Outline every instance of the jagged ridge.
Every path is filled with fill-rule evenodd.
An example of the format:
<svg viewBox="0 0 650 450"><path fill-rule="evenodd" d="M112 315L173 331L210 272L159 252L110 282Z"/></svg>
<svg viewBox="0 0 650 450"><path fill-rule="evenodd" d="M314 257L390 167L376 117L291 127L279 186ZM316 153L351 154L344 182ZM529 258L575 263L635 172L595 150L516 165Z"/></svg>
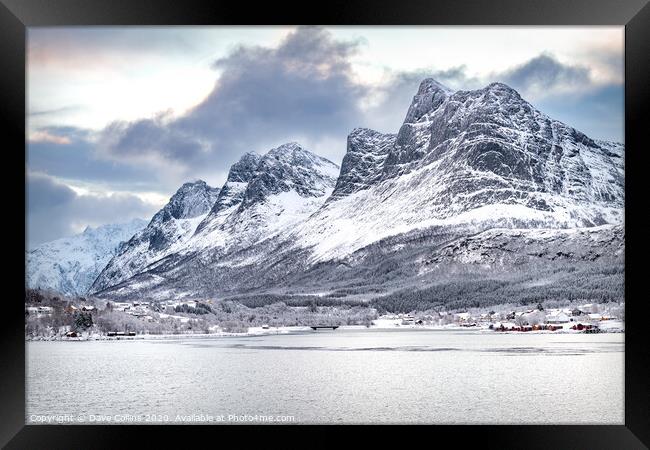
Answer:
<svg viewBox="0 0 650 450"><path fill-rule="evenodd" d="M129 296L145 289L162 295L197 296L244 290L283 289L291 278L307 287L319 279L343 280L365 265L377 243L421 231L457 239L496 228L543 229L554 235L564 230L622 223L624 200L624 147L620 144L593 140L576 130L539 112L511 88L496 82L476 91L453 91L428 78L421 83L397 135L356 128L351 132L339 176L335 165L306 152L296 143L285 144L261 157L249 154L225 184L221 196L196 232L178 252L147 266L136 278L103 294ZM406 254L423 250L406 240L398 249ZM495 237L488 233L484 243ZM621 233L613 235L624 242Z"/></svg>

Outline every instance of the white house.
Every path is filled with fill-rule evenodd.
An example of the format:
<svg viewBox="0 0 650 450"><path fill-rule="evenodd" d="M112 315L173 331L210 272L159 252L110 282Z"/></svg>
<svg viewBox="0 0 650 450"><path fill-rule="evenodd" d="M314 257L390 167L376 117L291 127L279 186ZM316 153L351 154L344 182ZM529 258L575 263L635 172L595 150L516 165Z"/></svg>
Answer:
<svg viewBox="0 0 650 450"><path fill-rule="evenodd" d="M570 319L566 313L562 312L557 312L555 313L547 316L546 318L546 322L551 324L555 324L566 323L570 321Z"/></svg>

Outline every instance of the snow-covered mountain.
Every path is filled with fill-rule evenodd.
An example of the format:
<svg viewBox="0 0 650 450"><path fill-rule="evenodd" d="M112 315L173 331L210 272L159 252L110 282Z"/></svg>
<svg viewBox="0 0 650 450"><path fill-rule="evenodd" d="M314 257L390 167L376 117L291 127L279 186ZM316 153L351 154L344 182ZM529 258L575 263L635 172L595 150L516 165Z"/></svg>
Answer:
<svg viewBox="0 0 650 450"><path fill-rule="evenodd" d="M189 182L182 185L163 208L155 214L147 226L139 232L131 237L103 269L92 285L91 291L100 290L110 285L118 283L140 272L153 262L179 251L193 234L197 227L209 212L219 195L221 189L209 187L205 181L200 180L193 182Z"/></svg>
<svg viewBox="0 0 650 450"><path fill-rule="evenodd" d="M339 170L337 165L306 150L294 141L278 147L261 156L250 153L246 154L231 168L227 181L223 187L222 192L210 213L199 226L190 246L191 249L210 247L215 249L215 244L228 237L232 239L232 243L228 245L247 246L262 237L268 237L275 233L299 222L315 211L332 192Z"/></svg>
<svg viewBox="0 0 650 450"><path fill-rule="evenodd" d="M139 251L125 259L118 255L108 266L119 267L121 275L112 278L100 277L93 288L103 295L128 297L145 293L156 296L202 296L229 293L295 289L310 290L389 283L390 278L377 277L391 261L403 271L401 282L409 278L418 285L437 282L424 269L424 253L452 261L455 256L439 251L471 235L487 249L497 234L484 233L489 230L547 230L567 247L577 246L594 233L565 233L569 230L600 228L598 234L623 243L622 225L624 206L624 145L596 140L540 112L508 86L497 82L473 91L452 91L431 78L422 81L397 135L355 128L348 138L347 151L340 168L291 142L262 156L247 154L234 166L213 207L189 237L164 256L130 271L129 265ZM608 255L620 246L611 244L598 257L620 259L620 253ZM547 235L534 232L521 241L532 245ZM508 268L518 260L501 259Z"/></svg>
<svg viewBox="0 0 650 450"><path fill-rule="evenodd" d="M26 253L26 286L33 288L52 289L68 295L80 295L85 294L97 276L119 249L120 245L146 226L147 222L141 219L135 219L127 223L106 225L95 228L87 227L81 234L45 243Z"/></svg>
<svg viewBox="0 0 650 450"><path fill-rule="evenodd" d="M188 227L187 232L172 245L159 249L146 248L145 240L136 235L127 245L128 249L115 257L94 283L93 290L98 291L110 286L119 286L122 281L133 279L137 288L149 286L151 276L158 285L165 284L165 278L151 275L152 272L163 272L193 259L193 264L210 264L254 245L259 241L273 238L299 224L320 207L333 190L339 170L337 165L306 150L296 143L287 143L261 156L248 152L231 168L226 182L207 213L192 219L193 227ZM159 226L152 221L152 225L142 232L143 236L158 232ZM140 276L132 277L146 272L145 280ZM185 292L194 292L191 286ZM201 270L194 275L205 274Z"/></svg>
<svg viewBox="0 0 650 450"><path fill-rule="evenodd" d="M594 141L578 131L541 113L520 97L516 91L502 83L493 83L480 90L451 92L433 80L427 79L422 82L398 135L382 135L372 130L358 129L353 131L348 140L348 148L333 198L298 230L295 238L300 246L313 248L314 258L321 261L343 256L382 238L418 228L444 224L479 223L481 227L556 228L587 227L609 223L622 223L624 200L624 147L620 144Z"/></svg>

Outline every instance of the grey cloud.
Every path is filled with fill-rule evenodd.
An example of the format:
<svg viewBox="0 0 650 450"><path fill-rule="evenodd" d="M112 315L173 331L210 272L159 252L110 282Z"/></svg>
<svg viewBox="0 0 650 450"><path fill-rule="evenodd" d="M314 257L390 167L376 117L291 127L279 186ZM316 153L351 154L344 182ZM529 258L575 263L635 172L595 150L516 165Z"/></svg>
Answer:
<svg viewBox="0 0 650 450"><path fill-rule="evenodd" d="M410 89L411 98L417 91L419 85L424 78L432 78L445 85L453 89L469 89L479 87L484 81L468 75L466 66L462 65L443 70L433 69L420 69L408 72L401 72L397 73L392 77L392 81L386 86L382 87L382 89L398 90L403 89Z"/></svg>
<svg viewBox="0 0 650 450"><path fill-rule="evenodd" d="M95 146L92 141L93 133L89 130L68 126L64 126L40 128L36 131L43 131L69 139L69 143L64 145L48 142L42 142L29 141L26 154L27 161L30 171L35 172L46 173L54 177L79 180L99 185L110 184L114 189L132 191L143 191L170 190L175 189L175 185L163 185L157 180L156 171L143 165L134 165L119 161L104 161L98 160Z"/></svg>
<svg viewBox="0 0 650 450"><path fill-rule="evenodd" d="M173 125L166 125L163 118L144 119L133 122L115 122L109 125L102 133L104 141L109 147L114 156L127 158L147 154L154 154L171 161L187 164L202 152L202 146L196 136L187 133Z"/></svg>
<svg viewBox="0 0 650 450"><path fill-rule="evenodd" d="M499 81L503 81L517 89L521 90L525 92L535 89L543 89L547 90L560 87L567 87L576 86L581 84L590 83L590 71L587 67L562 64L553 57L546 54L541 54L523 64L496 76Z"/></svg>
<svg viewBox="0 0 650 450"><path fill-rule="evenodd" d="M624 142L624 85L608 84L578 97L566 96L554 96L541 100L537 105L540 109L554 118L562 121L578 129L593 138L608 140L618 142Z"/></svg>
<svg viewBox="0 0 650 450"><path fill-rule="evenodd" d="M72 201L76 195L75 192L66 186L55 182L52 178L45 175L37 174L29 175L28 187L27 191L28 205L30 211L35 211L52 208L56 208Z"/></svg>
<svg viewBox="0 0 650 450"><path fill-rule="evenodd" d="M542 54L514 68L482 78L469 75L464 65L443 70L429 69L395 73L385 85L372 88L358 84L352 74L350 59L359 48L359 41L342 42L334 40L327 30L315 27L302 27L293 32L276 48L256 46L239 46L213 64L221 73L213 90L204 101L183 116L172 120L163 114L157 118L112 124L104 130L102 146L110 157L125 161L147 155L167 166L175 168L177 180L191 175L211 179L210 173L225 172L241 153L252 150L261 152L287 141L298 140L311 149L338 162L345 152L345 138L353 127L364 126L387 132L397 132L413 96L423 78L432 77L454 89L476 89L495 81L503 81L517 89L526 97L552 96L566 86L579 85L583 87L591 82L588 68L562 64L550 55ZM383 99L380 104L365 111L360 108L363 100L378 93Z"/></svg>
<svg viewBox="0 0 650 450"><path fill-rule="evenodd" d="M613 82L602 84L593 81L589 67L577 65L563 64L549 54L540 55L510 70L494 75L494 80L506 82L521 93L523 97L530 101L543 112L576 128L593 138L616 141L624 141L624 95L623 84ZM614 67L622 63L620 56L617 64L613 57L609 64Z"/></svg>
<svg viewBox="0 0 650 450"><path fill-rule="evenodd" d="M88 195L79 195L67 186L44 174L30 173L27 178L27 247L31 248L45 242L65 236L69 236L76 233L79 227L88 225L95 226L107 223L122 222L138 217L148 219L156 210L157 206L146 203L134 195L128 194L116 194L108 196Z"/></svg>
<svg viewBox="0 0 650 450"><path fill-rule="evenodd" d="M252 150L263 151L280 143L298 139L306 139L305 145L310 146L321 141L340 141L341 149L337 149L338 154L344 153L345 137L351 128L358 125L362 114L358 100L367 94L367 89L354 81L349 60L357 49L358 42L337 42L323 28L303 27L290 34L277 48L254 46L239 46L227 56L216 61L215 66L221 73L213 90L205 100L185 115L174 120L164 118L114 124L104 130L102 144L110 156L127 159L130 155L148 154L165 161L185 164L187 170L210 166L214 171L226 169L242 152Z"/></svg>

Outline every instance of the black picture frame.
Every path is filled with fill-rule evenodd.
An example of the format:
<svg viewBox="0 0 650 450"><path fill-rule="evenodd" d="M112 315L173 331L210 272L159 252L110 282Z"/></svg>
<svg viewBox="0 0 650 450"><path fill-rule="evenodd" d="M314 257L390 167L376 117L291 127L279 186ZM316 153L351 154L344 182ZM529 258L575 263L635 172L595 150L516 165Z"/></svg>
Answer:
<svg viewBox="0 0 650 450"><path fill-rule="evenodd" d="M400 428L397 433L389 427L354 427L364 439L378 438L387 445L392 441L412 445L442 441L447 438L459 444L482 447L623 449L646 448L650 445L650 397L648 387L648 349L644 342L644 297L632 295L641 284L645 266L634 264L646 255L643 187L644 183L646 131L650 88L650 0L449 0L439 1L411 0L366 2L355 0L295 4L266 2L255 5L239 2L184 0L0 0L0 48L2 88L0 92L0 113L5 129L5 153L19 159L17 148L25 148L25 73L26 27L41 26L114 25L228 25L297 24L350 25L625 25L625 143L626 147L625 220L626 244L626 259L625 412L625 426L416 426L418 433ZM81 448L126 447L133 443L135 437L144 438L149 447L164 446L178 439L186 445L190 436L200 436L217 445L233 439L250 445L252 437L278 443L268 436L278 431L275 426L198 427L156 426L25 425L25 367L24 310L18 298L24 294L18 280L25 277L15 262L16 276L6 275L13 287L4 300L4 311L0 392L0 443L8 448ZM340 441L328 426L285 426L280 429L285 435L280 442L304 446L337 445ZM11 192L17 212L26 199ZM14 218L16 230L12 236L24 236L25 228ZM16 238L17 261L24 257L24 250ZM17 184L26 174L11 170Z"/></svg>

